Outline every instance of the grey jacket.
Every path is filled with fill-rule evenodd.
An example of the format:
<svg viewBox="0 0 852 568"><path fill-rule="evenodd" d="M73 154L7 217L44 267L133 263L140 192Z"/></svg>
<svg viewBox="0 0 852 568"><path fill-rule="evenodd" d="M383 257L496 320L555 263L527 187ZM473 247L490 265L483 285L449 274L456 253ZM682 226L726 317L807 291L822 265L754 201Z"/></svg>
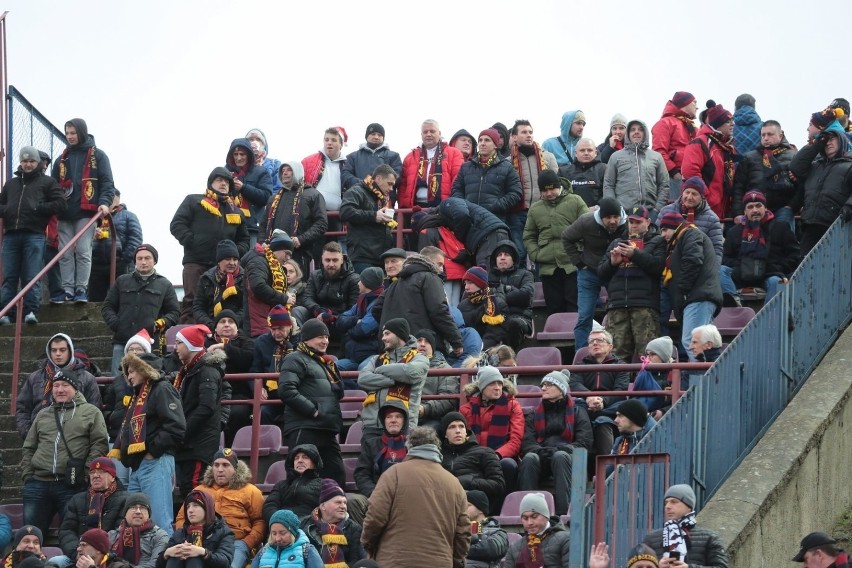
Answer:
<svg viewBox="0 0 852 568"><path fill-rule="evenodd" d="M628 142L623 149L614 153L609 160L604 178L603 197L611 197L617 199L626 210L641 205L659 212L666 204L669 194L669 175L664 161L661 155L650 148L647 126L642 121L634 120L628 124L628 132L631 124L640 124L645 132L645 139L639 144Z"/></svg>
<svg viewBox="0 0 852 568"><path fill-rule="evenodd" d="M134 565L137 568L155 568L159 556L166 548L169 538L168 532L158 526L153 525L151 529L140 534L140 543L141 553L139 563ZM111 546L115 543L119 536L119 530L111 530L108 534Z"/></svg>
<svg viewBox="0 0 852 568"><path fill-rule="evenodd" d="M550 519L550 527L545 532L545 537L541 543L543 554L544 568L561 568L570 566L569 559L570 531L560 522L558 517L554 516ZM526 534L523 534L521 539L511 544L503 562L504 567L514 567L520 555L521 550L526 544Z"/></svg>

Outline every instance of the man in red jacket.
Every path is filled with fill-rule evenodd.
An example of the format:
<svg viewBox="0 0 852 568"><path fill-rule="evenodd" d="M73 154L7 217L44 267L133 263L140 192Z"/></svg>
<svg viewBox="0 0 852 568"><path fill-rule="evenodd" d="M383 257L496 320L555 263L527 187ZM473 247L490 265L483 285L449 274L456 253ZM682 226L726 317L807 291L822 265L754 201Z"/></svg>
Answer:
<svg viewBox="0 0 852 568"><path fill-rule="evenodd" d="M663 156L671 181L670 185L671 195L675 197L679 196L680 182L683 178L681 172L684 156L685 146L696 137L696 129L693 122L698 108L695 97L691 93L678 90L666 104L662 117L652 128L652 149L658 152Z"/></svg>
<svg viewBox="0 0 852 568"><path fill-rule="evenodd" d="M441 132L437 120L426 119L421 126L422 146L414 149L406 156L403 162L402 174L398 186L398 201L401 208L409 208L416 204L423 207L434 207L443 199L449 197L453 183L464 160L463 153L441 140Z"/></svg>

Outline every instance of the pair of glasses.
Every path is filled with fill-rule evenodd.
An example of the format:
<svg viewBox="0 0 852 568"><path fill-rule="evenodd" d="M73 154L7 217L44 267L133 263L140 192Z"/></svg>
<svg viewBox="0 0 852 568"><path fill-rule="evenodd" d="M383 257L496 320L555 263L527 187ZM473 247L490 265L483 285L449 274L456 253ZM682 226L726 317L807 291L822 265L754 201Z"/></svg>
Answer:
<svg viewBox="0 0 852 568"><path fill-rule="evenodd" d="M588 342L590 344L606 344L610 343L605 339L599 338L595 338L593 339L589 339Z"/></svg>

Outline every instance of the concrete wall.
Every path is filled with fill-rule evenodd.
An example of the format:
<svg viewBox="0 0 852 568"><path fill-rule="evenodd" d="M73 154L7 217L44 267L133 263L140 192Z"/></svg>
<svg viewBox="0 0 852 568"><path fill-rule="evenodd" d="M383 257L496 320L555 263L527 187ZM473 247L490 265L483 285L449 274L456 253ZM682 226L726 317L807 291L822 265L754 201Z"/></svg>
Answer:
<svg viewBox="0 0 852 568"><path fill-rule="evenodd" d="M731 558L730 567L753 568L766 566L793 565L790 560L798 551L800 538L812 531L830 532L836 522L852 505L852 436L847 428L852 424L852 404L847 404L852 394L852 325L842 335L797 395L751 452L700 513L699 523L720 533Z"/></svg>

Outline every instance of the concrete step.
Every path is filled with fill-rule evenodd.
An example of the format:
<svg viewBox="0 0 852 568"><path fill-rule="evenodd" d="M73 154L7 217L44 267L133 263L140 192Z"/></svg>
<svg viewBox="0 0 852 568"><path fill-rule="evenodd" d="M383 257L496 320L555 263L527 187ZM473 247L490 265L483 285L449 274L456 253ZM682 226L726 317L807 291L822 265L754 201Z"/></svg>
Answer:
<svg viewBox="0 0 852 568"><path fill-rule="evenodd" d="M81 305L71 303L61 305L43 304L39 312L38 317L40 323L48 323L81 321L102 321L101 311L102 303L89 303Z"/></svg>
<svg viewBox="0 0 852 568"><path fill-rule="evenodd" d="M90 329L88 333L77 334L77 338L86 338L81 340L70 335L75 344L75 348L84 348L89 355L102 357L110 356L112 351L112 333L102 327L98 326ZM22 361L38 359L45 356L45 349L48 341L54 334L48 328L43 328L44 335L32 335L22 339L19 356ZM10 337L0 337L0 353L6 354L2 358L9 361L14 350L14 339Z"/></svg>
<svg viewBox="0 0 852 568"><path fill-rule="evenodd" d="M66 322L41 322L37 324L27 324L22 326L22 340L37 337L43 337L48 338L57 333L63 333L70 336L75 343L81 338L85 338L91 335L111 335L112 331L102 320L86 320ZM14 337L15 325L0 326L0 340L11 341Z"/></svg>
<svg viewBox="0 0 852 568"><path fill-rule="evenodd" d="M2 455L5 466L4 467L4 477L10 466L16 466L20 465L22 457L22 445L23 441L20 437L17 432L4 432L4 438L3 443L9 442L10 443L14 442L18 446L15 448L3 448L0 452Z"/></svg>
<svg viewBox="0 0 852 568"><path fill-rule="evenodd" d="M90 362L95 364L100 368L103 373L108 373L111 362L111 350L107 355L101 356L94 356L87 350ZM25 374L31 373L39 368L40 364L44 359L44 353L40 359L22 359L20 366L20 373ZM12 371L12 361L3 359L0 363L0 378L10 376Z"/></svg>

